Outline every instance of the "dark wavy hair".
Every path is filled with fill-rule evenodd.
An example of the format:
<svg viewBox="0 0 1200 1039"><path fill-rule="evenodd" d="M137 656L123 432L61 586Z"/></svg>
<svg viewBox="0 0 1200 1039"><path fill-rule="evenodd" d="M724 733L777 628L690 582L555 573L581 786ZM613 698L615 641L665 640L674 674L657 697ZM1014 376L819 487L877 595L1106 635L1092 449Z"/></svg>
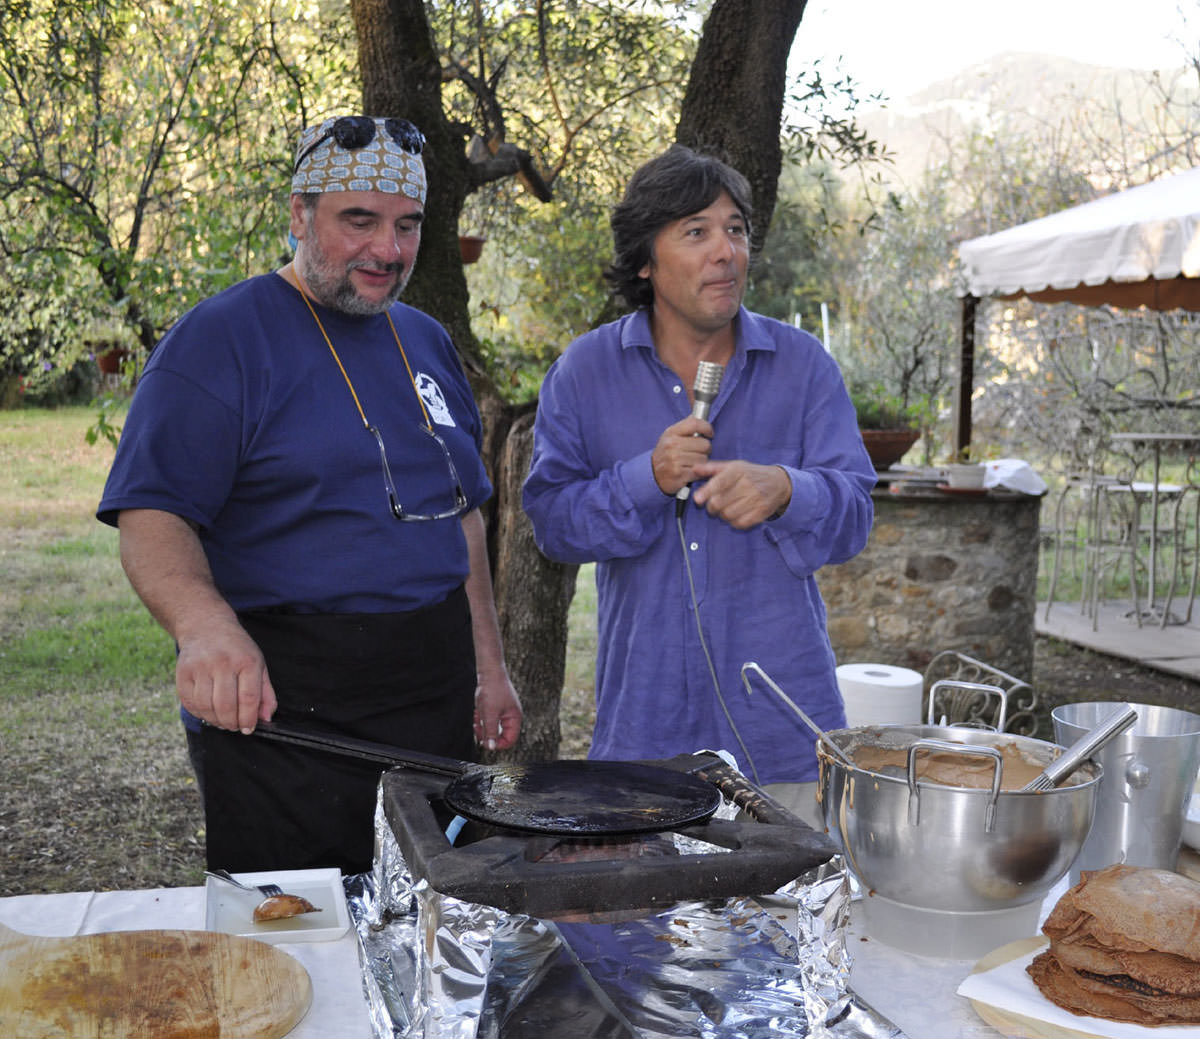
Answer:
<svg viewBox="0 0 1200 1039"><path fill-rule="evenodd" d="M641 166L630 179L624 196L615 208L611 218L614 248L613 262L603 273L613 292L634 309L651 305L654 298L651 282L638 273L651 261L654 238L664 226L708 207L724 192L728 193L745 220L749 235L752 209L749 183L743 175L716 157L699 153L681 145L673 145L670 149Z"/></svg>

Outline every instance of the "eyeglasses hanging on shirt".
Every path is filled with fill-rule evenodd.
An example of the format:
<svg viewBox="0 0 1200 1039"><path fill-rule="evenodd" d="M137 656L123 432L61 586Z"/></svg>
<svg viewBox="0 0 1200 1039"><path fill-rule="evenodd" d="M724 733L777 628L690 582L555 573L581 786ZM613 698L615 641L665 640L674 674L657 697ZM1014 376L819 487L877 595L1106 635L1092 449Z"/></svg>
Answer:
<svg viewBox="0 0 1200 1039"><path fill-rule="evenodd" d="M392 476L382 435L374 425L368 421L352 382L318 315L302 285L297 279L296 284L347 384L365 429L372 434L379 448L387 498L390 510L397 520L405 522L438 520L456 517L467 511L469 504L448 447L443 439L434 429L425 404L418 389L405 352L390 314L384 312L401 356L425 421L417 427L439 447L447 469L453 489L453 504L450 508L432 513L416 513L406 509L402 504Z"/></svg>

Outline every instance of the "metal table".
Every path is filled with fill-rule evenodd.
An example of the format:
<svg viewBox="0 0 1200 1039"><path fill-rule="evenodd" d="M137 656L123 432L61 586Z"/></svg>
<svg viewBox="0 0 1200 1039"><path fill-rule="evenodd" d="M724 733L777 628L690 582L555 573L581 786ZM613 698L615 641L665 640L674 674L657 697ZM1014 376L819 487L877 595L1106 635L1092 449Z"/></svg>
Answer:
<svg viewBox="0 0 1200 1039"><path fill-rule="evenodd" d="M1164 447L1189 447L1200 448L1200 433L1129 432L1113 434L1111 439L1115 442L1127 443L1136 448L1150 448L1153 461L1153 476L1150 488L1151 502L1151 528L1149 552L1147 612L1153 617L1158 611L1156 581L1158 536L1158 509L1162 486L1160 482L1161 458ZM1160 626L1164 627L1170 622L1169 611L1165 608L1161 608ZM1189 465L1189 473L1194 467L1197 460L1193 457ZM1141 618L1140 612L1137 619L1140 626ZM1194 484L1189 480L1189 489ZM1178 493L1185 493L1182 487Z"/></svg>

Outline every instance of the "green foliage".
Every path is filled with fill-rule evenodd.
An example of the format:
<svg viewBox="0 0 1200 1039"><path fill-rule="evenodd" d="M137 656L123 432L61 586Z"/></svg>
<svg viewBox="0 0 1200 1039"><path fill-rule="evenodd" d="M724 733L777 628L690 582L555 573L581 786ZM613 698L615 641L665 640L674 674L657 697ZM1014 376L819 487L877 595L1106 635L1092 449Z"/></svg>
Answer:
<svg viewBox="0 0 1200 1039"><path fill-rule="evenodd" d="M618 0L573 0L534 5L502 3L433 5L429 10L432 28L451 74L442 93L448 117L471 136L472 158L487 154L485 141L513 143L528 151L553 194L551 203L538 202L515 178L482 182L467 201L459 220L460 232L487 236L482 260L466 270L474 305L472 321L498 385L520 400L536 389L540 373L571 339L591 327L609 298L601 273L612 251L607 217L632 170L671 141L700 23L694 5L676 0L664 4Z"/></svg>
<svg viewBox="0 0 1200 1039"><path fill-rule="evenodd" d="M522 400L534 396L547 366L573 338L590 328L609 295L601 272L612 250L606 211L592 202L569 208L556 202L548 206L526 208L523 227L492 231L481 262L468 269L468 282L476 307L471 320L481 338L493 377L511 399Z"/></svg>
<svg viewBox="0 0 1200 1039"><path fill-rule="evenodd" d="M81 292L86 299L86 287L76 284L74 294L63 291L47 291L47 287L63 283L48 256L30 256L23 266L0 254L0 388L8 385L10 398L15 390L25 402L54 392L54 385L64 373L72 371L87 355L77 303ZM7 401L10 405L18 401L14 398Z"/></svg>
<svg viewBox="0 0 1200 1039"><path fill-rule="evenodd" d="M855 408L859 428L881 430L920 428L921 423L928 410L924 405L907 403L901 398L891 393L881 384L866 385L853 383L848 386L849 393Z"/></svg>
<svg viewBox="0 0 1200 1039"><path fill-rule="evenodd" d="M889 197L888 204L879 208L872 226L860 234L844 233L834 239L831 268L837 292L837 326L842 334L832 348L851 384L887 386L888 392L906 405L925 403L928 409L952 397L958 365L959 302L955 292L957 267L955 250L944 229L949 216L946 194L934 188L918 198Z"/></svg>
<svg viewBox="0 0 1200 1039"><path fill-rule="evenodd" d="M836 298L834 269L829 265L825 240L833 229L844 226L848 218L841 195L841 182L826 162L817 161L806 165L785 165L780 181L780 193L769 234L751 269L746 305L751 309L790 323L797 318L804 329L820 329L821 305Z"/></svg>
<svg viewBox="0 0 1200 1039"><path fill-rule="evenodd" d="M91 0L24 0L8 6L0 28L0 280L17 288L0 311L0 360L24 373L45 363L66 368L115 336L120 342L148 349L177 316L200 299L277 263L284 249L283 211L292 142L307 113L306 95L318 81L325 101L343 101L344 50L312 20L305 0L284 0L266 12L253 0L219 0L199 6L170 0L137 0L119 5ZM49 321L41 319L39 305L55 311Z"/></svg>
<svg viewBox="0 0 1200 1039"><path fill-rule="evenodd" d="M93 446L103 439L115 450L118 444L122 426L113 423L110 417L116 409L122 407L123 403L112 392L103 395L97 402L99 407L95 421L87 430L85 434L86 443Z"/></svg>

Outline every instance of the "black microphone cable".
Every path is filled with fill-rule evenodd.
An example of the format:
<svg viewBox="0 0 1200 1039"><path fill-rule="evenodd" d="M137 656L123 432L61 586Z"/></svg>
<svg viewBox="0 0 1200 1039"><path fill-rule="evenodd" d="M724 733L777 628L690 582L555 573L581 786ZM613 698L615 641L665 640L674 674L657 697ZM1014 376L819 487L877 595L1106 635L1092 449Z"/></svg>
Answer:
<svg viewBox="0 0 1200 1039"><path fill-rule="evenodd" d="M675 508L676 522L689 589L692 607L700 643L718 702L750 768L755 782L759 782L756 765L727 706L700 618L698 600L684 529L685 506L690 495L689 485L684 485L675 495ZM723 366L712 362L700 361L694 385L692 416L707 420L713 400L717 395L723 374Z"/></svg>
<svg viewBox="0 0 1200 1039"><path fill-rule="evenodd" d="M699 612L698 599L686 540L683 517L677 503L676 525L678 530L693 612L700 643L718 702L750 768L755 782L759 782L756 765L727 706L705 635Z"/></svg>

